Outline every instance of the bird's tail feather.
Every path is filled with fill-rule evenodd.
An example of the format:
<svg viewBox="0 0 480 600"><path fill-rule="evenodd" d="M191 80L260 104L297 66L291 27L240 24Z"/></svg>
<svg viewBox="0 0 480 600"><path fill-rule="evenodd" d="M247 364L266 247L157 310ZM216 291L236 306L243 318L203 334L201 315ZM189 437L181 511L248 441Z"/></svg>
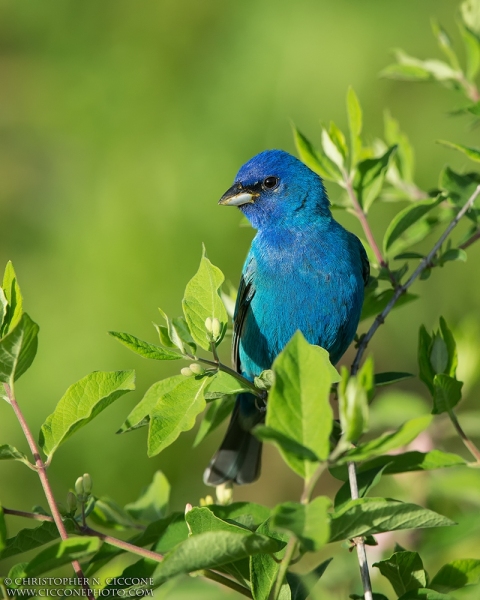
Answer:
<svg viewBox="0 0 480 600"><path fill-rule="evenodd" d="M251 483L260 477L262 443L251 433L252 423L252 418L245 415L245 404L251 404L253 397L242 394L237 399L230 423L224 439L219 449L214 456L204 473L204 484L212 486L217 486L227 482L232 481L239 485ZM261 417L257 410L253 424L260 422Z"/></svg>

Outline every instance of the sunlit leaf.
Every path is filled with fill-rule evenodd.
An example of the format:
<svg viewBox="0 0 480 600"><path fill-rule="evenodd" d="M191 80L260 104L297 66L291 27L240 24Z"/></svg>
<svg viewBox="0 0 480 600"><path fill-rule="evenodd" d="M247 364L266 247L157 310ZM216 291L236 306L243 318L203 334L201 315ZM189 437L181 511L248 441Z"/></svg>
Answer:
<svg viewBox="0 0 480 600"><path fill-rule="evenodd" d="M231 414L236 400L234 396L227 396L225 397L221 397L211 402L208 407L196 435L193 445L195 447L203 441L207 435L211 433L222 424L225 419Z"/></svg>
<svg viewBox="0 0 480 600"><path fill-rule="evenodd" d="M18 379L31 365L36 355L38 343L38 334L39 328L37 324L33 322L27 314L23 313L17 324L4 338L0 340L0 381L8 384L12 386L14 381Z"/></svg>
<svg viewBox="0 0 480 600"><path fill-rule="evenodd" d="M110 331L109 334L121 343L134 352L145 358L157 360L177 360L183 357L181 354L168 348L162 347L142 340L130 334L119 332Z"/></svg>
<svg viewBox="0 0 480 600"><path fill-rule="evenodd" d="M252 589L252 593L254 600L269 600L270 594L275 582L280 566L279 562L283 557L284 553L283 549L273 555L267 554L257 554L250 557L250 576ZM288 534L281 533L272 528L270 518L259 526L256 533L271 537L283 543L288 542Z"/></svg>
<svg viewBox="0 0 480 600"><path fill-rule="evenodd" d="M353 186L360 204L366 213L376 198L378 197L381 191L388 166L390 161L396 151L397 145L391 147L381 156L377 158L366 159L358 164L357 170L353 182Z"/></svg>
<svg viewBox="0 0 480 600"><path fill-rule="evenodd" d="M476 559L462 559L455 560L450 563L443 566L430 582L429 587L439 592L445 593L459 589L463 587L480 583L480 560Z"/></svg>
<svg viewBox="0 0 480 600"><path fill-rule="evenodd" d="M351 155L351 165L353 166L358 163L362 148L361 134L362 130L362 110L357 96L352 87L349 87L347 94L347 109L350 135Z"/></svg>
<svg viewBox="0 0 480 600"><path fill-rule="evenodd" d="M149 486L143 490L139 498L135 501L124 506L124 508L130 515L136 519L143 520L150 522L165 517L167 513L170 494L170 485L164 474L160 470L154 473L153 479Z"/></svg>
<svg viewBox="0 0 480 600"><path fill-rule="evenodd" d="M23 313L23 300L16 274L14 270L12 262L8 261L5 270L2 284L3 294L2 310L3 316L0 332L0 338L4 337L17 326ZM5 307L5 300L7 304Z"/></svg>
<svg viewBox="0 0 480 600"><path fill-rule="evenodd" d="M45 421L41 428L39 440L39 444L47 456L51 456L57 448L79 429L87 424L111 404L127 392L135 389L135 371L102 372L98 371L88 375L68 388L65 394L58 403L54 411Z"/></svg>
<svg viewBox="0 0 480 600"><path fill-rule="evenodd" d="M449 141L441 140L437 140L438 143L445 146L459 151L466 155L469 158L475 162L480 162L480 150L478 149L455 143Z"/></svg>
<svg viewBox="0 0 480 600"><path fill-rule="evenodd" d="M330 532L328 510L332 504L328 497L318 496L314 500L307 504L303 504L294 502L289 502L278 505L273 512L273 525L277 528L288 531L295 536L306 551L312 552L320 550L329 540Z"/></svg>
<svg viewBox="0 0 480 600"><path fill-rule="evenodd" d="M338 380L338 374L330 362L326 351L307 342L300 332L297 332L274 362L275 382L269 395L266 425L309 449L323 461L328 455L330 448L329 438L332 427L332 411L329 401L331 383ZM301 459L297 456L282 449L281 454L292 469L304 478L309 479L315 469L315 464L309 460Z"/></svg>
<svg viewBox="0 0 480 600"><path fill-rule="evenodd" d="M417 552L412 552L404 551L402 552L395 552L390 558L374 563L372 567L377 567L380 571L382 575L388 579L397 595L400 596L411 590L427 587L427 575L424 569L422 560Z"/></svg>
<svg viewBox="0 0 480 600"><path fill-rule="evenodd" d="M197 272L187 285L182 303L185 318L192 336L196 343L206 350L210 350L211 342L205 326L206 318L218 318L223 328L221 337L216 343L220 342L226 328L228 317L225 307L220 296L220 289L224 279L223 273L209 261L206 255L205 248L203 248L202 258Z"/></svg>
<svg viewBox="0 0 480 600"><path fill-rule="evenodd" d="M8 444L0 445L0 460L16 460L22 462L31 468L33 468L33 466L30 462L27 457L24 453L19 451L14 447Z"/></svg>
<svg viewBox="0 0 480 600"><path fill-rule="evenodd" d="M364 498L353 500L331 515L331 528L330 543L359 536L373 535L379 533L404 529L416 529L449 526L454 525L453 521L430 510L411 504L384 498Z"/></svg>
<svg viewBox="0 0 480 600"><path fill-rule="evenodd" d="M334 164L319 150L315 149L308 139L297 129L293 127L295 145L300 158L308 167L325 179L329 181L336 181L340 178L340 174Z"/></svg>
<svg viewBox="0 0 480 600"><path fill-rule="evenodd" d="M160 397L150 415L150 422L148 438L148 455L153 457L176 440L181 432L190 430L194 425L197 415L204 410L206 404L204 396L205 388L208 382L208 378L186 377L181 382Z"/></svg>

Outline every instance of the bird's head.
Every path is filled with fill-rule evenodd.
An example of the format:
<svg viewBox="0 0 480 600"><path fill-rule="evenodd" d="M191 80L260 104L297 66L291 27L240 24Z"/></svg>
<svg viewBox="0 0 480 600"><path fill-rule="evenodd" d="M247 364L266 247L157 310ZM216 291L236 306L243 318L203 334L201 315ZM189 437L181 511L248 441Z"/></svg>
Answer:
<svg viewBox="0 0 480 600"><path fill-rule="evenodd" d="M255 156L242 166L237 175L234 184L220 199L219 204L239 207L255 229L263 229L280 226L290 226L303 223L314 217L330 218L329 202L321 178L295 157L282 150L267 150Z"/></svg>

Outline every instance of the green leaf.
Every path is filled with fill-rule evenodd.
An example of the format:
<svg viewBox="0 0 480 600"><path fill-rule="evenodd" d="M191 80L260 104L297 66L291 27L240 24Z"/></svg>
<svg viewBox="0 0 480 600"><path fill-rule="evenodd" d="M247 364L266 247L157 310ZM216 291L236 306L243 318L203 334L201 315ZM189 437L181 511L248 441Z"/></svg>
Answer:
<svg viewBox="0 0 480 600"><path fill-rule="evenodd" d="M0 553L0 560L6 559L21 553L29 551L51 542L59 537L59 533L55 524L51 522L44 522L36 528L28 528L20 530L17 535L6 540L5 547ZM70 519L66 519L65 524L68 534L78 530Z"/></svg>
<svg viewBox="0 0 480 600"><path fill-rule="evenodd" d="M32 321L25 312L16 325L4 338L0 340L0 381L8 384L12 386L14 381L18 379L31 365L35 357L38 345L38 341L37 337L39 329L38 325Z"/></svg>
<svg viewBox="0 0 480 600"><path fill-rule="evenodd" d="M464 44L466 59L466 68L465 72L468 80L473 81L477 74L480 67L480 44L479 37L468 28L464 26L462 22L457 22Z"/></svg>
<svg viewBox="0 0 480 600"><path fill-rule="evenodd" d="M30 462L25 454L19 451L14 447L8 444L0 445L0 460L16 460L22 462L31 468L34 468Z"/></svg>
<svg viewBox="0 0 480 600"><path fill-rule="evenodd" d="M338 380L338 374L330 362L328 353L322 348L309 344L298 330L274 362L275 381L269 395L269 408L266 419L266 425L307 448L321 460L326 460L330 450L329 438L332 427L332 411L329 401L331 384ZM281 453L288 465L297 473L308 480L315 470L315 464L309 460L299 459L296 455L282 449Z"/></svg>
<svg viewBox="0 0 480 600"><path fill-rule="evenodd" d="M283 558L284 552L284 548L272 556L268 554L257 554L250 557L250 574L252 593L254 600L269 600L270 594L276 580L280 566L279 561ZM282 543L288 542L288 535L275 531L271 526L271 519L268 519L258 527L257 533L277 540Z"/></svg>
<svg viewBox="0 0 480 600"><path fill-rule="evenodd" d="M423 324L419 329L418 353L419 375L420 379L426 384L433 396L433 381L435 374L435 372L430 361L430 355L433 342L433 338L427 331Z"/></svg>
<svg viewBox="0 0 480 600"><path fill-rule="evenodd" d="M445 412L450 412L458 403L462 397L461 389L462 390L463 383L449 376L442 373L443 374L436 374L434 378L434 391L433 398L434 406L431 414L441 414Z"/></svg>
<svg viewBox="0 0 480 600"><path fill-rule="evenodd" d="M163 553L169 552L178 544L186 539L189 534L187 525L185 521L184 514L179 512L171 513L168 517L150 523L143 532L131 542L143 547L153 545L156 552Z"/></svg>
<svg viewBox="0 0 480 600"><path fill-rule="evenodd" d="M464 23L476 36L480 37L480 8L479 4L477 0L465 0L460 6L460 10L462 19Z"/></svg>
<svg viewBox="0 0 480 600"><path fill-rule="evenodd" d="M148 438L148 453L150 457L156 455L175 441L181 432L190 430L194 426L197 415L204 410L206 404L204 394L205 388L209 380L208 377L188 377L179 382L176 386L161 396L158 400L150 415L150 422Z"/></svg>
<svg viewBox="0 0 480 600"><path fill-rule="evenodd" d="M429 426L432 420L432 415L426 415L409 420L394 432L385 434L373 440L359 445L348 452L338 461L340 463L350 461L356 462L366 460L386 453L409 444L423 431Z"/></svg>
<svg viewBox="0 0 480 600"><path fill-rule="evenodd" d="M443 140L437 140L437 144L438 143L442 145L459 151L466 155L469 158L475 162L480 162L480 150L475 148L469 147L459 144Z"/></svg>
<svg viewBox="0 0 480 600"><path fill-rule="evenodd" d="M410 591L400 597L399 600L457 600L450 595L442 594L433 590L424 588L419 589Z"/></svg>
<svg viewBox="0 0 480 600"><path fill-rule="evenodd" d="M62 566L76 560L84 559L91 555L99 549L101 541L98 537L91 537L84 536L80 537L73 537L59 541L52 545L35 556L30 562L25 564L22 574L17 573L17 577L22 578L34 577Z"/></svg>
<svg viewBox="0 0 480 600"><path fill-rule="evenodd" d="M430 527L440 527L454 525L453 521L434 512L420 507L414 504L404 503L396 500L381 498L363 498L352 501L331 515L331 529L330 542L334 542L361 536L373 535L379 533L404 529L418 529Z"/></svg>
<svg viewBox="0 0 480 600"><path fill-rule="evenodd" d="M252 430L256 437L265 442L272 442L282 453L296 456L300 459L315 462L319 462L319 458L311 449L304 446L283 433L276 430L269 426L259 425Z"/></svg>
<svg viewBox="0 0 480 600"><path fill-rule="evenodd" d="M330 508L331 502L329 498L319 496L307 504L302 504L294 502L289 502L278 505L273 511L272 522L274 527L288 531L296 537L306 551L312 552L320 550L328 541L330 536L329 517L328 509Z"/></svg>
<svg viewBox="0 0 480 600"><path fill-rule="evenodd" d="M317 173L326 180L334 182L339 180L340 176L338 170L324 154L314 148L308 139L295 127L293 127L294 140L300 159L312 170Z"/></svg>
<svg viewBox="0 0 480 600"><path fill-rule="evenodd" d="M363 432L367 429L368 419L368 402L366 386L362 385L364 379L368 377L368 371L370 375L371 390L373 390L373 362L370 356L362 367L362 375L354 376L350 376L347 367L342 367L342 379L338 387L339 407L340 421L342 432L342 439L346 442L356 443Z"/></svg>
<svg viewBox="0 0 480 600"><path fill-rule="evenodd" d="M432 79L443 82L446 81L452 81L457 82L462 76L461 71L452 67L443 61L433 59L425 60L420 60L410 56L401 50L396 50L395 54L398 64L389 66L381 72L381 76L389 78L409 80L425 80Z"/></svg>
<svg viewBox="0 0 480 600"><path fill-rule="evenodd" d="M7 313L8 309L8 303L2 288L0 286L0 340L2 336L3 337L1 334Z"/></svg>
<svg viewBox="0 0 480 600"><path fill-rule="evenodd" d="M196 507L186 513L185 518L192 535L196 535L211 531L227 531L235 533L240 533L244 534L249 532L248 528L240 524L235 524L231 522L227 522L213 513L209 507Z"/></svg>
<svg viewBox="0 0 480 600"><path fill-rule="evenodd" d="M233 521L245 526L253 531L257 529L261 523L268 519L271 513L270 509L260 504L249 502L235 502L229 505L209 505L209 510L216 516L226 521Z"/></svg>
<svg viewBox="0 0 480 600"><path fill-rule="evenodd" d="M129 391L135 390L135 371L99 372L91 373L68 388L65 394L58 403L53 413L48 416L41 428L39 439L39 444L47 456L51 457L58 447L79 429L87 424L116 400Z"/></svg>
<svg viewBox="0 0 480 600"><path fill-rule="evenodd" d="M409 373L403 372L386 372L375 374L374 380L375 382L375 386L384 386L393 384L414 377L414 375Z"/></svg>
<svg viewBox="0 0 480 600"><path fill-rule="evenodd" d="M333 140L327 130L323 128L321 136L322 146L326 156L338 167L340 171L344 168L345 160L344 156L341 150Z"/></svg>
<svg viewBox="0 0 480 600"><path fill-rule="evenodd" d="M397 145L397 151L394 157L394 163L398 171L398 178L402 181L412 184L414 180L414 174L415 164L414 151L407 137L400 129L398 121L392 117L388 111L385 111L384 117L385 139L389 147ZM394 166L391 163L390 167Z"/></svg>
<svg viewBox="0 0 480 600"><path fill-rule="evenodd" d="M126 333L110 331L109 334L110 335L119 341L128 348L134 352L145 358L157 360L177 360L183 357L182 355L175 351L153 344L144 341L132 335Z"/></svg>
<svg viewBox="0 0 480 600"><path fill-rule="evenodd" d="M353 186L360 204L366 213L376 198L378 197L381 191L388 166L391 159L396 151L397 146L392 146L381 156L377 158L369 158L359 163L357 169L353 182Z"/></svg>
<svg viewBox="0 0 480 600"><path fill-rule="evenodd" d="M358 494L360 498L365 497L369 490L373 487L378 484L388 464L383 464L362 472L361 473L357 471L357 478ZM346 481L344 485L339 489L335 497L334 504L336 512L351 501L351 495L350 482Z"/></svg>
<svg viewBox="0 0 480 600"><path fill-rule="evenodd" d="M480 174L475 172L471 172L463 174L458 173L449 167L447 166L440 172L439 182L439 186L453 203L459 206L463 206L476 189L480 182Z"/></svg>
<svg viewBox="0 0 480 600"><path fill-rule="evenodd" d="M422 218L442 201L440 196L437 198L416 202L408 206L397 214L388 226L384 237L383 244L384 252L388 253L393 244L405 231Z"/></svg>
<svg viewBox="0 0 480 600"><path fill-rule="evenodd" d="M203 248L202 258L197 272L187 285L182 303L184 314L192 336L196 343L204 349L209 351L211 344L205 325L206 318L217 318L221 323L223 332L222 337L226 328L228 317L225 307L220 296L220 289L224 279L223 273L209 261L206 255L205 248ZM216 343L221 343L221 337Z"/></svg>
<svg viewBox="0 0 480 600"><path fill-rule="evenodd" d="M109 497L103 496L102 497L93 499L95 500L90 516L94 522L103 527L116 529L117 530L122 530L126 528L135 528L138 524L127 511Z"/></svg>
<svg viewBox="0 0 480 600"><path fill-rule="evenodd" d="M345 162L348 156L348 149L345 137L342 131L337 127L332 120L329 127L329 134L331 139L342 155Z"/></svg>
<svg viewBox="0 0 480 600"><path fill-rule="evenodd" d="M210 403L196 435L193 445L195 447L199 445L204 440L206 436L213 432L216 428L220 426L223 422L231 413L235 404L235 397L231 396L227 396L225 397L216 399Z"/></svg>
<svg viewBox="0 0 480 600"><path fill-rule="evenodd" d="M362 110L357 96L352 87L349 87L347 94L347 109L350 135L351 153L351 165L355 166L358 162L361 155L362 147L361 135L362 127Z"/></svg>
<svg viewBox="0 0 480 600"><path fill-rule="evenodd" d="M301 575L297 573L287 572L287 581L291 590L291 600L308 600L313 589L326 570L333 558L329 558L311 571L305 574Z"/></svg>
<svg viewBox="0 0 480 600"><path fill-rule="evenodd" d="M457 261L466 262L467 258L467 253L462 249L458 248L454 248L448 250L441 255L438 260L439 265L442 266L447 262L452 261Z"/></svg>
<svg viewBox="0 0 480 600"><path fill-rule="evenodd" d="M211 377L208 382L205 393L205 400L214 400L225 396L236 395L243 392L251 392L250 388L245 385L236 378L222 371L219 371Z"/></svg>
<svg viewBox="0 0 480 600"><path fill-rule="evenodd" d="M168 346L176 348L183 354L197 351L196 350L196 346L193 339L190 334L188 326L186 322L182 317L171 319L159 308L159 311L166 323L166 332L163 327L158 327L161 343L165 343L161 340L166 340Z"/></svg>
<svg viewBox="0 0 480 600"><path fill-rule="evenodd" d="M138 520L143 520L149 522L165 517L168 510L168 506L170 494L170 485L164 474L160 470L154 473L153 479L149 486L143 490L139 498L134 502L127 504L124 508L132 517Z"/></svg>
<svg viewBox="0 0 480 600"><path fill-rule="evenodd" d="M367 287L360 320L368 319L381 313L389 303L395 293L392 289L382 290L371 289ZM394 308L398 308L407 304L417 299L418 295L407 293L401 295L396 303Z"/></svg>
<svg viewBox="0 0 480 600"><path fill-rule="evenodd" d="M440 48L448 59L453 69L457 71L461 71L460 63L457 56L455 52L450 38L447 33L434 18L432 21L432 29L434 34L437 39L438 44Z"/></svg>
<svg viewBox="0 0 480 600"><path fill-rule="evenodd" d="M363 463L356 468L359 478L363 472L367 472L380 467L385 467L383 474L393 474L418 471L425 471L457 466L463 466L467 464L463 458L455 454L443 452L439 450L433 450L426 453L422 453L417 451L413 451L400 454L380 456ZM348 474L346 465L336 467L332 467L330 471L333 476L343 481L348 481Z"/></svg>
<svg viewBox="0 0 480 600"><path fill-rule="evenodd" d="M172 390L181 382L185 381L184 375L177 375L165 379L155 383L149 388L142 399L133 409L129 414L127 418L117 433L123 433L135 430L148 424L150 420L150 414L154 408L160 397Z"/></svg>
<svg viewBox="0 0 480 600"><path fill-rule="evenodd" d="M23 299L14 269L11 261L8 261L5 269L2 286L3 292L2 312L4 313L0 331L0 339L11 332L18 324L23 313ZM5 307L5 300L8 306Z"/></svg>
<svg viewBox="0 0 480 600"><path fill-rule="evenodd" d="M214 568L260 553L274 553L281 549L281 545L278 541L263 535L252 533L248 531L242 532L239 527L237 531L209 531L197 535L193 535L182 542L166 555L164 559L158 566L153 576L153 585L157 586L174 576L204 569Z"/></svg>
<svg viewBox="0 0 480 600"><path fill-rule="evenodd" d="M431 79L431 73L426 69L416 65L411 65L394 63L388 66L380 72L380 77L398 80L409 81L423 81Z"/></svg>
<svg viewBox="0 0 480 600"><path fill-rule="evenodd" d="M445 593L459 589L469 585L475 585L480 583L480 560L476 559L463 559L459 560L455 560L448 564L442 567L429 584L430 588L439 592Z"/></svg>
<svg viewBox="0 0 480 600"><path fill-rule="evenodd" d="M6 525L3 508L1 504L0 505L0 552L1 552L6 548L7 542L7 530Z"/></svg>
<svg viewBox="0 0 480 600"><path fill-rule="evenodd" d="M400 596L408 591L426 587L427 583L427 575L424 569L422 560L417 552L412 552L404 551L402 552L396 552L389 558L373 564L372 566L378 568L383 576L387 578L391 584L396 594Z"/></svg>

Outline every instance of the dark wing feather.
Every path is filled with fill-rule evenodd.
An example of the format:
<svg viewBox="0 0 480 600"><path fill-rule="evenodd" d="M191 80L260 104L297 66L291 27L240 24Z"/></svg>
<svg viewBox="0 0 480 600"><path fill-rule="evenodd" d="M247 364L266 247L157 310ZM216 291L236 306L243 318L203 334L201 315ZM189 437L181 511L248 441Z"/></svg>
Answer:
<svg viewBox="0 0 480 600"><path fill-rule="evenodd" d="M249 309L250 303L255 293L254 278L256 267L256 262L253 256L249 256L246 261L240 282L233 319L232 363L237 372L241 373L239 353L239 345L247 313Z"/></svg>
<svg viewBox="0 0 480 600"><path fill-rule="evenodd" d="M362 273L365 286L366 286L369 280L370 274L370 264L365 250L362 243L358 239L360 250L361 259L362 265Z"/></svg>

